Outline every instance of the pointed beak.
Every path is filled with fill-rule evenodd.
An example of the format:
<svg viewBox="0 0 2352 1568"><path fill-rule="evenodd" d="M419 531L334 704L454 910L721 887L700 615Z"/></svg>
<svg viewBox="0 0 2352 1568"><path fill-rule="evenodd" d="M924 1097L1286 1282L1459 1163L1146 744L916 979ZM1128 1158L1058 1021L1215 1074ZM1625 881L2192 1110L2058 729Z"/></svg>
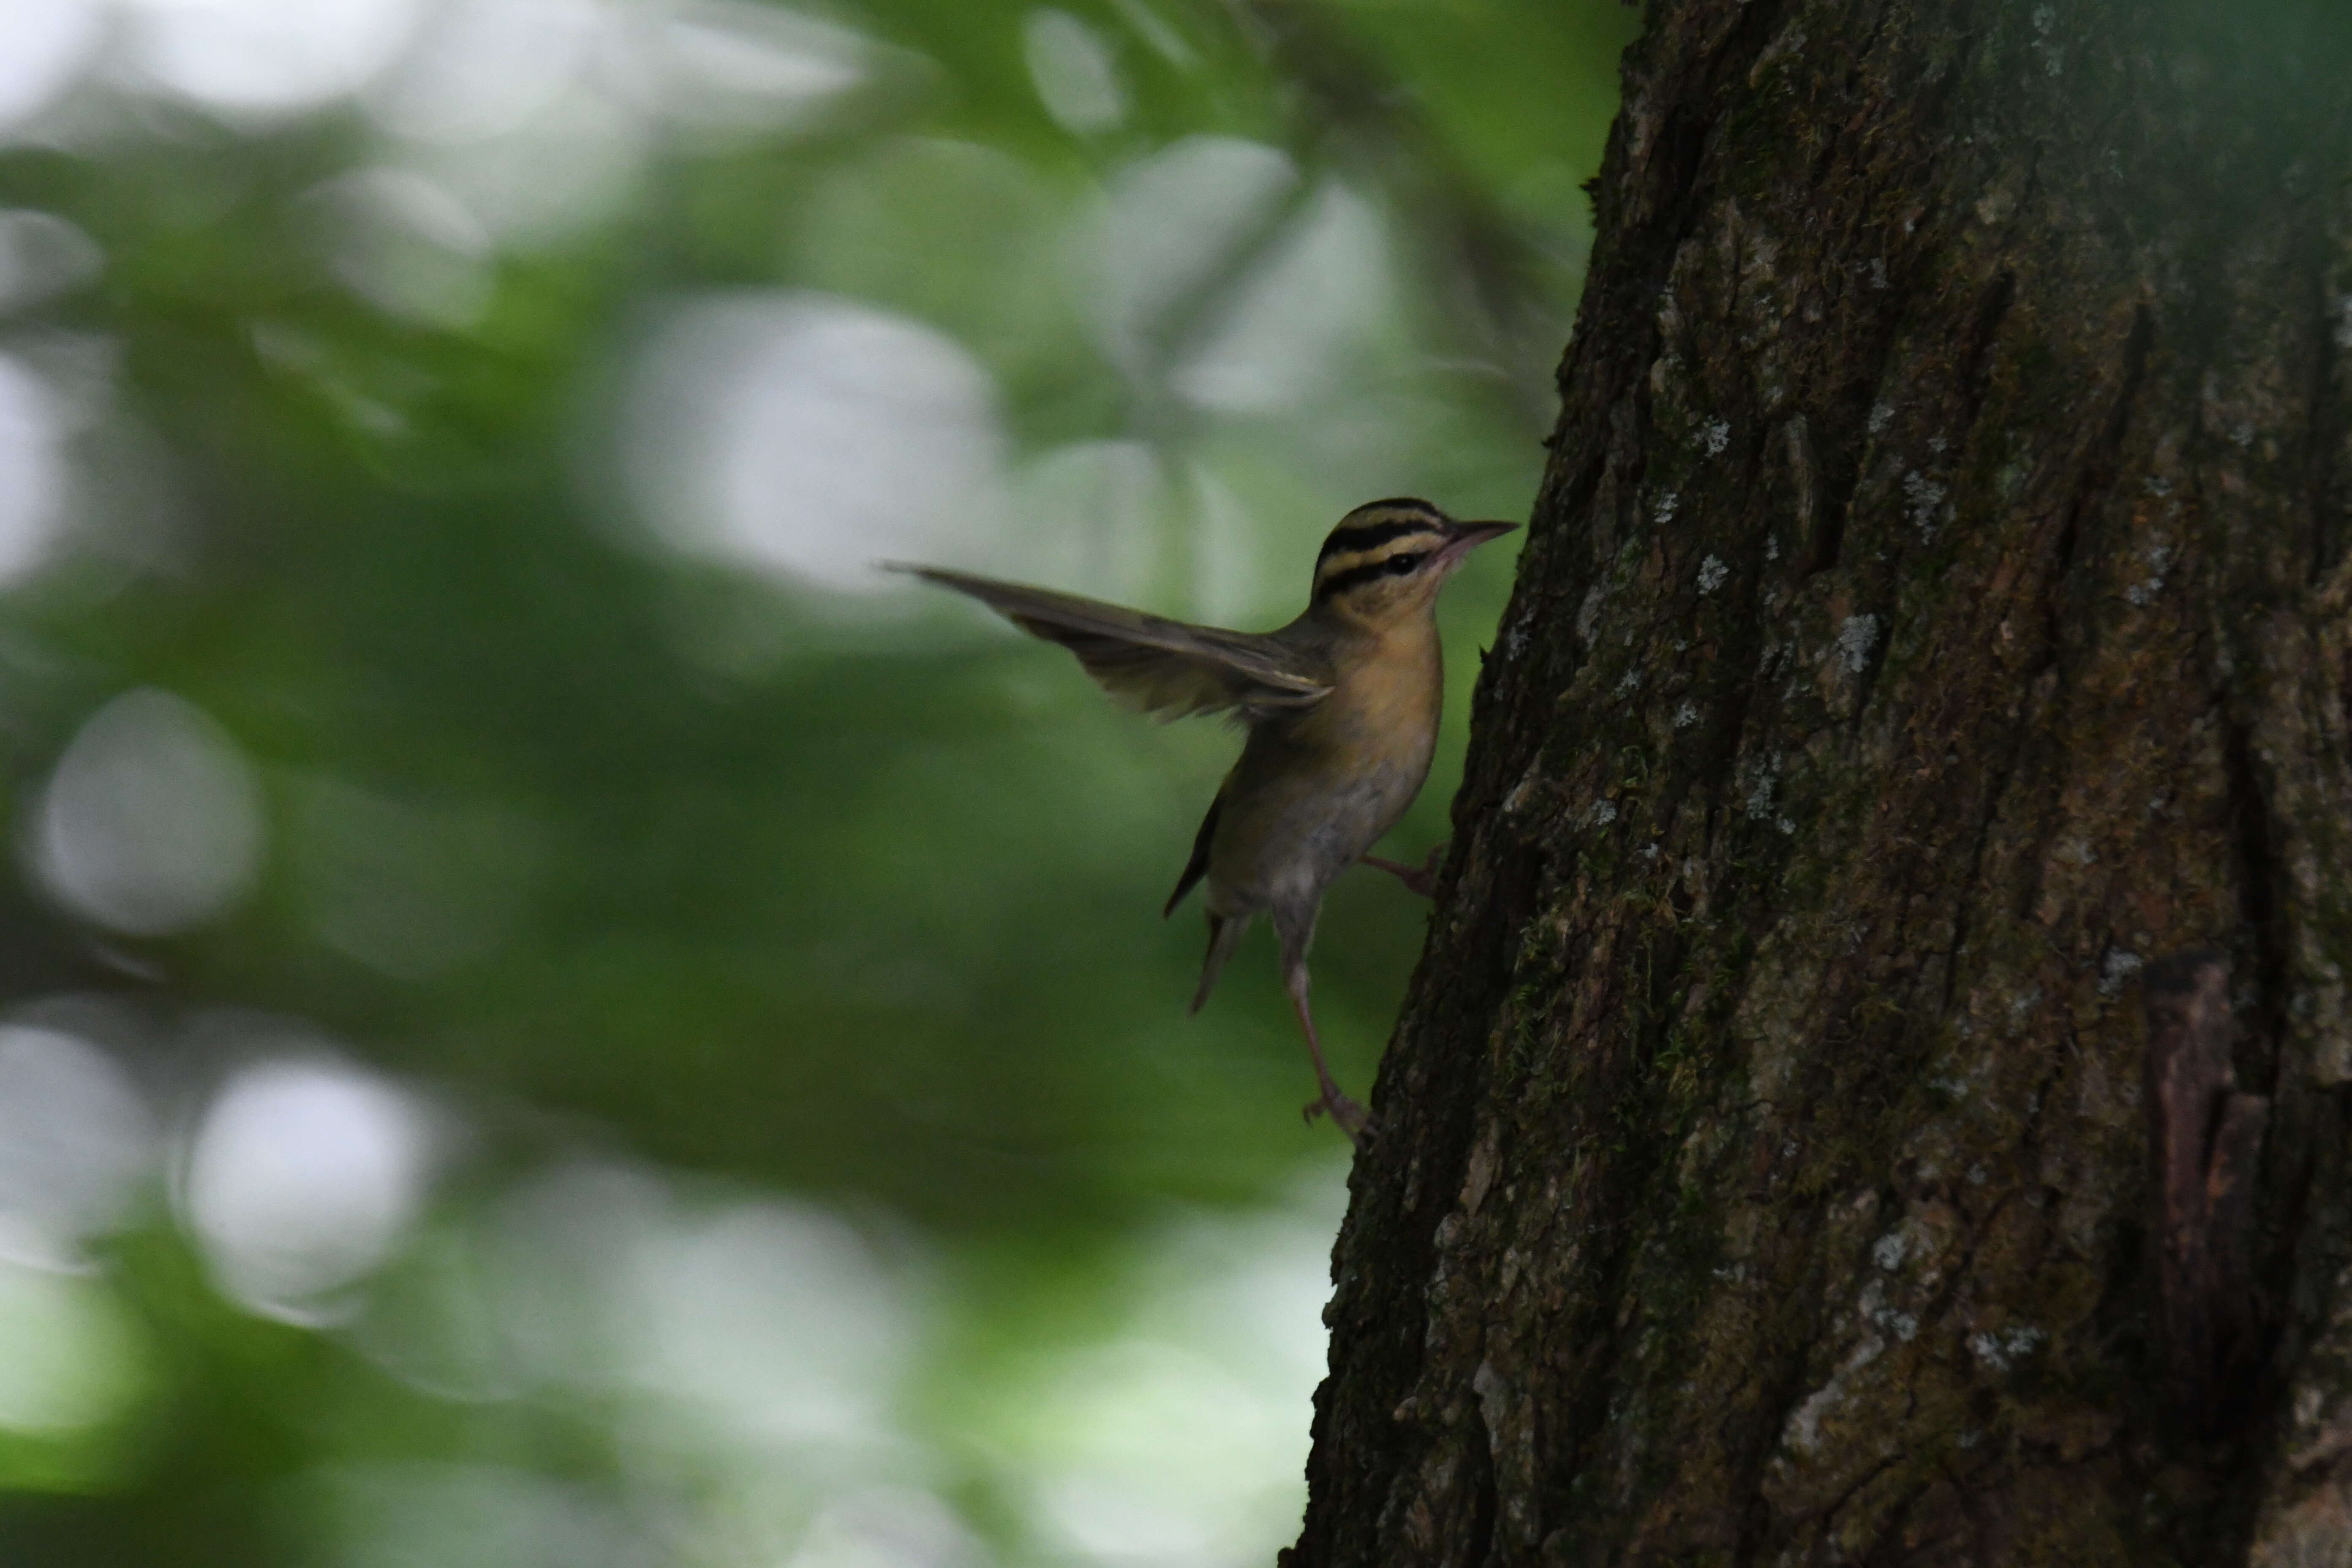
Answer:
<svg viewBox="0 0 2352 1568"><path fill-rule="evenodd" d="M1479 545L1516 531L1518 524L1498 521L1457 522L1454 536L1438 552L1438 563L1448 565L1456 563L1471 551Z"/></svg>

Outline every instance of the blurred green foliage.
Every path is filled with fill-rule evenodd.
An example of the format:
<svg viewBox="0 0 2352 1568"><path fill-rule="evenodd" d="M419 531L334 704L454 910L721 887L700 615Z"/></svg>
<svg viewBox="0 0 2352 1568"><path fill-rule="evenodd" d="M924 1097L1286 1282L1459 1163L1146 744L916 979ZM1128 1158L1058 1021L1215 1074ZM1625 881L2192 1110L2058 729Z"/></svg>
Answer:
<svg viewBox="0 0 2352 1568"><path fill-rule="evenodd" d="M709 81L605 61L605 97L468 140L402 129L421 44L293 110L211 102L137 47L143 3L0 145L0 206L69 223L103 261L14 297L0 266L0 353L47 387L51 425L0 444L0 471L55 454L68 479L56 536L0 595L6 807L33 846L61 753L121 693L154 688L218 725L258 785L262 849L249 885L204 917L142 932L77 903L34 848L0 910L18 1023L93 1042L154 1119L131 1206L77 1241L94 1272L0 1266L0 1560L140 1563L944 1562L1261 1560L1294 1521L1318 1289L1251 1294L1269 1257L1318 1279L1337 1211L1340 1140L1296 1109L1312 1086L1263 937L1197 1019L1198 915L1155 918L1235 742L1206 724L1155 729L1112 710L1059 652L840 561L938 547L963 563L1264 626L1302 601L1316 542L1343 510L1383 494L1424 493L1460 516L1524 517L1588 238L1579 189L1596 168L1633 15L1610 0L1076 0L1053 10L913 0L835 5L771 38L757 7L552 8L659 20ZM644 373L685 311L847 301L978 366L990 494L933 514L925 532L814 542L786 527L751 550L698 547L633 454L648 418L693 416L691 437L732 417L646 392ZM432 1109L430 1197L331 1310L257 1310L229 1289L187 1182L210 1096L294 1037ZM469 1321L555 1322L639 1265L544 1215L601 1214L664 1258L647 1321L716 1353L790 1319L715 1261L765 1254L834 1281L825 1321L912 1324L871 1354L885 1415L720 1440L729 1373L655 1336L580 1329L566 1349L520 1352ZM1423 909L1385 878L1343 879L1328 903L1316 956L1318 1011L1341 1079L1366 1090L1418 944ZM1445 835L1466 696L1507 589L1508 560L1479 556L1448 593L1449 729L1438 770L1388 852L1414 860ZM1232 1529L1135 1525L1151 1507L1232 1512ZM1261 1447L1216 1424L1273 1388ZM772 1212L747 1252L698 1240ZM541 58L467 55L473 68L530 77ZM646 1366L602 1365L631 1343L672 1345Z"/></svg>

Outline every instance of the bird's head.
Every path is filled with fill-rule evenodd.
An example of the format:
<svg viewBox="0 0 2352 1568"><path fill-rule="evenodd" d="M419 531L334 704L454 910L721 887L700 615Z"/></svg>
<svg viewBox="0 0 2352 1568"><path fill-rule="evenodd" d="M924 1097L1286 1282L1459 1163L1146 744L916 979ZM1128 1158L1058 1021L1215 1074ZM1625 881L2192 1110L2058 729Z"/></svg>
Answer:
<svg viewBox="0 0 2352 1568"><path fill-rule="evenodd" d="M1377 630L1427 609L1443 582L1474 547L1515 530L1516 524L1486 521L1458 522L1424 500L1396 498L1361 505L1343 518L1323 542L1315 571L1311 605L1317 613Z"/></svg>

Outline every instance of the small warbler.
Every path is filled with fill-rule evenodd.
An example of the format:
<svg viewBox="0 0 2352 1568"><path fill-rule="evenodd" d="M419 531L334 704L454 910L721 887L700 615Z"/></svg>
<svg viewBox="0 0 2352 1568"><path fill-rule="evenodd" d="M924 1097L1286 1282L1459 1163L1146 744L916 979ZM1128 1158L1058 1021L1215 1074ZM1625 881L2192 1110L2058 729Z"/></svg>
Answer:
<svg viewBox="0 0 2352 1568"><path fill-rule="evenodd" d="M1430 893L1436 858L1415 868L1367 855L1421 790L1432 760L1442 703L1442 652L1433 611L1439 586L1476 545L1513 531L1514 523L1455 521L1426 500L1395 498L1354 509L1327 536L1317 560L1308 607L1286 626L1261 635L1191 625L1086 598L921 565L891 566L980 600L1030 634L1069 648L1114 699L1167 718L1223 710L1247 728L1247 742L1212 803L1164 915L1205 879L1209 946L1191 1010L1201 1008L1251 918L1268 912L1278 937L1286 987L1307 1041L1320 1090L1304 1114L1327 1113L1360 1145L1368 1125L1364 1109L1342 1092L1327 1068L1311 1014L1307 955L1326 888L1360 859Z"/></svg>

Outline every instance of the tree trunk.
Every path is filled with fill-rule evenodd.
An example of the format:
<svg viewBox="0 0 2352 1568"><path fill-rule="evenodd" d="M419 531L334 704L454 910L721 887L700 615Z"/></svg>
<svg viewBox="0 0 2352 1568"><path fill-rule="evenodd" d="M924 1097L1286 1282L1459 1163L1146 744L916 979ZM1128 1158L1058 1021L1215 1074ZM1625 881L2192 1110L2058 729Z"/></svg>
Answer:
<svg viewBox="0 0 2352 1568"><path fill-rule="evenodd" d="M1336 1261L1331 1375L1318 1399L1307 1520L1291 1564L2352 1563L2352 1034L2343 980L2352 933L2347 472L2352 338L2352 39L2331 6L2162 6L2120 0L1659 0L1625 65L1625 100L1596 190L1599 236L1517 595L1484 676L1454 850L1423 963L1386 1061Z"/></svg>

